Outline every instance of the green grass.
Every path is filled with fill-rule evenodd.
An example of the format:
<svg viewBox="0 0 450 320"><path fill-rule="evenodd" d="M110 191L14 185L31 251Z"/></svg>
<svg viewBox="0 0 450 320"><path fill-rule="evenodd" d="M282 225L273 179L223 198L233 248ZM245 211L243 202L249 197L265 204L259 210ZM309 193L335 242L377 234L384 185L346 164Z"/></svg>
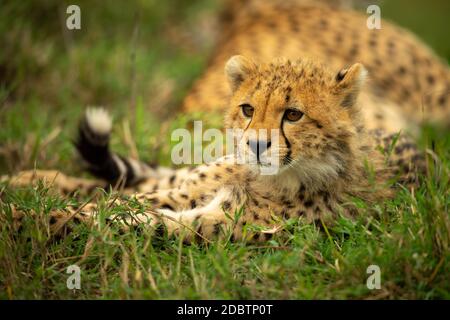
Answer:
<svg viewBox="0 0 450 320"><path fill-rule="evenodd" d="M40 186L33 188L6 189L0 184L0 299L112 298L189 299L211 298L328 299L395 298L450 299L450 225L449 206L450 132L428 127L423 129L418 141L422 148L432 148L439 165L430 160L429 171L420 188L411 192L400 188L394 200L369 208L360 202L362 219L354 221L342 218L333 226L324 231L318 226L306 224L302 221L286 221L285 229L266 245L252 245L223 241L206 245L182 245L182 239L152 238L146 233L122 233L101 223L99 228L75 226L72 234L64 239L54 239L50 235L46 216L51 209L64 208L69 202L84 201L63 198ZM204 68L214 35L213 17L218 5L204 0L189 6L184 1L136 1L135 6L94 4L79 0L82 11L82 30L66 34L61 27L61 11L65 6L56 1L46 0L37 5L29 1L4 3L0 12L0 34L5 40L0 55L0 174L33 168L56 168L73 175L82 174L74 158L71 142L79 116L87 105L105 105L116 118L112 147L124 154L136 150L142 159L170 165L170 130L188 125L190 116L179 115L173 120L173 112L194 79ZM402 4L390 1L381 9L383 14L415 30L445 58L450 59L446 29L442 28L441 7L421 1L408 1L408 15L429 19L404 19ZM20 233L14 231L8 204L43 213L39 218L27 218ZM82 269L81 290L68 290L66 267L75 263ZM370 290L366 287L367 267L374 264L381 267L381 290ZM99 220L112 211L101 209ZM376 215L363 218L368 210ZM105 194L101 204L110 196Z"/></svg>

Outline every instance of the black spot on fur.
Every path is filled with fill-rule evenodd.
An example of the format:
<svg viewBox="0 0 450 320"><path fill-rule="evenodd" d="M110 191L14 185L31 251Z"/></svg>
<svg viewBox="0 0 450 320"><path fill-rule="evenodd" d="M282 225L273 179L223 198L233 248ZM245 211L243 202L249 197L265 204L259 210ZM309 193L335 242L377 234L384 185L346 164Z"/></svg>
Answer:
<svg viewBox="0 0 450 320"><path fill-rule="evenodd" d="M387 44L388 48L388 50L393 51L395 49L396 45L394 41L393 40L389 40Z"/></svg>
<svg viewBox="0 0 450 320"><path fill-rule="evenodd" d="M349 57L352 59L357 55L359 51L358 47L354 46L353 46L350 51L349 53Z"/></svg>
<svg viewBox="0 0 450 320"><path fill-rule="evenodd" d="M287 104L290 100L290 96L292 89L290 86L286 88L286 94L285 101Z"/></svg>
<svg viewBox="0 0 450 320"><path fill-rule="evenodd" d="M154 230L154 236L156 236L158 238L163 238L165 234L166 230L166 229L164 224L160 223L161 224L158 224Z"/></svg>
<svg viewBox="0 0 450 320"><path fill-rule="evenodd" d="M404 88L402 92L403 98L403 99L407 99L409 98L411 94L409 90L406 88Z"/></svg>
<svg viewBox="0 0 450 320"><path fill-rule="evenodd" d="M174 208L170 205L166 203L163 204L159 207L162 209L168 209L174 211Z"/></svg>
<svg viewBox="0 0 450 320"><path fill-rule="evenodd" d="M382 63L381 59L377 58L375 58L373 62L374 62L374 64L378 67L382 65Z"/></svg>
<svg viewBox="0 0 450 320"><path fill-rule="evenodd" d="M322 29L326 29L328 26L328 21L324 19L320 19L319 24L319 25Z"/></svg>
<svg viewBox="0 0 450 320"><path fill-rule="evenodd" d="M221 230L221 223L216 223L215 225L214 223L213 230L213 234L216 236L218 236Z"/></svg>
<svg viewBox="0 0 450 320"><path fill-rule="evenodd" d="M310 199L308 199L308 200L304 202L304 206L307 207L311 207L313 205L313 201Z"/></svg>
<svg viewBox="0 0 450 320"><path fill-rule="evenodd" d="M283 205L289 208L293 208L294 207L291 201L287 200L285 200L284 202L283 200Z"/></svg>
<svg viewBox="0 0 450 320"><path fill-rule="evenodd" d="M224 210L228 211L229 209L230 211L231 205L230 201L224 201L222 204Z"/></svg>
<svg viewBox="0 0 450 320"><path fill-rule="evenodd" d="M234 192L233 193L236 199L236 200L238 203L241 202L241 196L242 198L241 193L239 190L234 190Z"/></svg>
<svg viewBox="0 0 450 320"><path fill-rule="evenodd" d="M290 15L288 16L289 26L292 31L292 32L297 33L300 31L299 25L297 20L295 16L294 15Z"/></svg>
<svg viewBox="0 0 450 320"><path fill-rule="evenodd" d="M444 94L439 98L438 102L440 106L444 107L446 104L446 98L447 100L446 94Z"/></svg>
<svg viewBox="0 0 450 320"><path fill-rule="evenodd" d="M272 30L276 29L277 26L276 23L275 23L272 21L268 21L266 24L268 28L272 29Z"/></svg>

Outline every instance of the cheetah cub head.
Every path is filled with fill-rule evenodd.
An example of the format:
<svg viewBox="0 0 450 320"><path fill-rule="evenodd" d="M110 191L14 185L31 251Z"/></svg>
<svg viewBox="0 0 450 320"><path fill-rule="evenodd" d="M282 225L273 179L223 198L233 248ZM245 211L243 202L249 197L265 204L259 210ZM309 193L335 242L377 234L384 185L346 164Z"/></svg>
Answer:
<svg viewBox="0 0 450 320"><path fill-rule="evenodd" d="M241 134L238 138L238 153L254 168L260 169L275 162L278 166L277 174L299 175L303 181L330 183L330 179L336 179L350 169L356 155L359 151L358 146L362 128L357 101L358 94L364 82L367 73L363 65L357 63L336 73L329 70L317 62L306 60L291 61L280 59L268 64L257 64L250 59L242 56L233 56L226 64L225 70L232 92L229 109L225 121L226 128L240 129Z"/></svg>

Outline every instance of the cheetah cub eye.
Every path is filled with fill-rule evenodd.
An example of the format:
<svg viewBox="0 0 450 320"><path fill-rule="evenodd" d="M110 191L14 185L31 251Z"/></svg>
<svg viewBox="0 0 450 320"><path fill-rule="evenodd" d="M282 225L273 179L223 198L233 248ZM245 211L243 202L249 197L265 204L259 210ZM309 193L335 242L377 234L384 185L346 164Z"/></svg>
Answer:
<svg viewBox="0 0 450 320"><path fill-rule="evenodd" d="M254 108L251 105L247 104L244 104L240 105L242 112L245 117L250 118L252 117L254 112Z"/></svg>
<svg viewBox="0 0 450 320"><path fill-rule="evenodd" d="M285 119L291 122L296 122L300 120L303 116L303 112L300 111L296 109L289 109L285 111L284 115L284 119Z"/></svg>

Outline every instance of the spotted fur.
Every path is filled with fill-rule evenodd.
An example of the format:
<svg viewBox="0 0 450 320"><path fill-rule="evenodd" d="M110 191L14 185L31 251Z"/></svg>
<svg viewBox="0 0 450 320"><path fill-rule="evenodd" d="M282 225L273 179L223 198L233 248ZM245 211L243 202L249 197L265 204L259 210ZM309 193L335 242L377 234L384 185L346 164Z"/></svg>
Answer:
<svg viewBox="0 0 450 320"><path fill-rule="evenodd" d="M366 25L368 16L364 13L342 8L342 3L347 1L303 0L284 1L280 0L263 1L253 0L246 1L231 0L223 16L222 25L226 31L222 33L206 70L196 82L184 100L182 110L190 112L194 111L223 112L227 108L230 94L223 71L223 66L231 55L239 54L252 58L260 63L267 63L278 57L284 57L294 61L301 57L323 62L331 69L337 71L356 62L362 63L369 73L368 85L361 91L360 100L364 101L363 113L367 128L384 130L393 133L425 121L444 123L450 127L450 73L447 63L438 57L420 40L410 32L383 19L381 29L368 29Z"/></svg>
<svg viewBox="0 0 450 320"><path fill-rule="evenodd" d="M407 31L384 22L382 31L366 29L366 18L362 14L310 1L274 2L250 2L246 5L236 0L237 6L222 17L227 28L218 43L209 65L185 99L182 108L186 111L225 112L224 128L257 129L278 129L282 134L278 146L266 144L268 149L274 149L282 166L276 175L260 175L260 164L236 164L235 155L229 155L212 163L184 169L154 168L114 154L108 145L111 126L105 122L105 114L92 112L82 121L76 146L88 168L100 180L88 180L68 176L56 171L27 171L12 177L3 177L12 185L28 185L38 180L45 180L64 194L91 193L95 188L121 184L119 191L126 196L112 201L111 206L127 204L131 198L143 206L139 210L131 208L123 227L139 225L159 230L158 226L165 226L170 235L186 232L186 241L197 239L208 241L231 233L233 239L265 241L282 225L282 220L303 218L307 222L331 223L340 215L354 218L359 212L350 199L360 198L370 205L391 198L395 193L396 181L409 186L417 183L418 172L423 172L424 158L407 136L397 134L400 129L408 128L408 123L418 124L423 120L449 119L450 109L446 94L449 90L449 69L428 48ZM95 220L97 203L93 202L82 208L68 208L64 211L52 212L52 226L60 226L73 217L84 223ZM243 105L250 106L253 114L249 117L242 113ZM292 110L300 118L291 122L286 114ZM14 208L15 215L19 220L25 213ZM260 232L245 226L258 225ZM254 152L249 142L246 153Z"/></svg>

